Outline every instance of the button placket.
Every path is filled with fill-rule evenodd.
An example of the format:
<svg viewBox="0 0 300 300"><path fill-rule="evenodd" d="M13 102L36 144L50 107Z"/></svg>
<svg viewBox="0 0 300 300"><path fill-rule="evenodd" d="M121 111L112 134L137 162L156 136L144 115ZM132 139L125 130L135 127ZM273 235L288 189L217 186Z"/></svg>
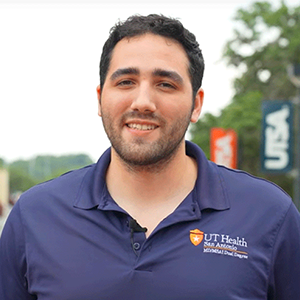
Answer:
<svg viewBox="0 0 300 300"><path fill-rule="evenodd" d="M140 243L136 242L133 244L133 248L136 250L139 250L141 246L140 247Z"/></svg>
<svg viewBox="0 0 300 300"><path fill-rule="evenodd" d="M145 234L144 232L133 232L131 235L131 243L132 249L136 255L137 257L141 250L142 246L146 239Z"/></svg>

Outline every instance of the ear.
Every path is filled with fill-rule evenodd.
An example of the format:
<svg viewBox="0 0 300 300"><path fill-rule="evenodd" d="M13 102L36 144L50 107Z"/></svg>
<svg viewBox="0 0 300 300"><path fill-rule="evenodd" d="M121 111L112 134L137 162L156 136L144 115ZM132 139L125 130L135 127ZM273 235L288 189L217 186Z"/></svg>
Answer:
<svg viewBox="0 0 300 300"><path fill-rule="evenodd" d="M96 88L98 101L98 114L101 118L101 91L100 86L99 84Z"/></svg>
<svg viewBox="0 0 300 300"><path fill-rule="evenodd" d="M202 109L204 96L204 92L202 88L199 88L199 89L195 97L194 101L194 108L191 117L191 121L192 123L196 123L197 122L200 115Z"/></svg>

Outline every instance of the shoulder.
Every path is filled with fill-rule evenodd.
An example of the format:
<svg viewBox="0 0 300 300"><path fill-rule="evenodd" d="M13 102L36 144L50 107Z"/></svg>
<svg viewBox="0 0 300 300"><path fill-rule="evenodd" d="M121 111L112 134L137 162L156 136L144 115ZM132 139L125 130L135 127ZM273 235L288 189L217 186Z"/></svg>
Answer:
<svg viewBox="0 0 300 300"><path fill-rule="evenodd" d="M275 184L267 180L252 175L244 171L228 168L207 160L207 159L200 147L190 142L186 142L187 154L197 159L198 167L198 191L201 197L200 202L209 199L209 204L205 205L205 207L209 207L212 202L216 202L215 198L222 198L230 206L232 211L235 208L240 211L245 210L252 210L257 211L258 206L261 211L267 211L271 208L281 211L287 211L292 202L290 196Z"/></svg>
<svg viewBox="0 0 300 300"><path fill-rule="evenodd" d="M86 178L89 174L93 172L95 165L93 164L77 170L73 170L66 173L58 177L43 183L37 185L31 188L22 194L18 201L20 206L21 211L34 208L38 206L48 206L55 201L55 202L68 201L74 200L76 196L79 192Z"/></svg>
<svg viewBox="0 0 300 300"><path fill-rule="evenodd" d="M276 214L280 219L284 217L292 204L292 199L285 191L274 183L262 178L257 177L243 171L230 169L222 166L214 165L218 170L220 177L224 184L224 188L230 200L232 207L236 206L241 210L244 208L249 211L254 210L261 215L273 215L275 218Z"/></svg>
<svg viewBox="0 0 300 300"><path fill-rule="evenodd" d="M249 198L253 195L262 197L265 196L270 196L270 192L272 196L277 196L284 199L290 199L287 201L291 201L290 196L280 187L274 183L263 178L258 177L250 174L244 171L240 170L225 168L227 167L217 165L218 171L222 178L226 182L228 189L237 192L241 192L243 191L249 193Z"/></svg>

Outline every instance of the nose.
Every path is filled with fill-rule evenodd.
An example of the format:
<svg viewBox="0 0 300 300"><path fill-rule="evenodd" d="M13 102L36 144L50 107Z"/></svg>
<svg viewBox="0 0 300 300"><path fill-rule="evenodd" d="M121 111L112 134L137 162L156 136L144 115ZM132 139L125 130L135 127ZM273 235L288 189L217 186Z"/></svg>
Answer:
<svg viewBox="0 0 300 300"><path fill-rule="evenodd" d="M156 106L153 92L150 85L149 84L145 82L146 83L141 83L139 87L136 91L136 94L133 99L131 105L131 109L137 111L144 113L150 112L154 112L156 110Z"/></svg>

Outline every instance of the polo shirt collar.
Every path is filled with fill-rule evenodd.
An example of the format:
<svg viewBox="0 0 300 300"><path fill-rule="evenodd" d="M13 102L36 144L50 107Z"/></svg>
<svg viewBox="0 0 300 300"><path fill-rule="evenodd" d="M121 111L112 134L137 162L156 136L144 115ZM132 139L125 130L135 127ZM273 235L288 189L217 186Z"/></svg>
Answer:
<svg viewBox="0 0 300 300"><path fill-rule="evenodd" d="M220 210L225 210L230 208L230 204L226 187L225 182L220 171L220 167L210 161L208 161L204 153L199 146L191 142L186 141L186 151L187 155L192 157L196 159L198 167L198 174L195 186L194 193L195 197L197 197L197 201L199 205L200 211L207 209Z"/></svg>
<svg viewBox="0 0 300 300"><path fill-rule="evenodd" d="M78 193L75 199L74 203L74 207L85 209L90 209L100 207L105 207L107 204L109 196L106 185L106 172L111 160L111 148L108 148L102 155L99 159L97 163L92 165L88 170L83 179Z"/></svg>
<svg viewBox="0 0 300 300"><path fill-rule="evenodd" d="M200 147L186 140L186 153L197 160L198 168L198 177L196 181L195 187L192 192L193 200L198 204L200 211L207 209L220 210L225 210L230 208L230 204L228 198L226 186L218 166L213 163L208 161ZM83 179L76 198L74 202L75 207L83 209L89 209L96 208L108 210L115 210L124 212L112 199L107 190L105 179L106 175L106 171L110 162L111 154L111 147L105 151L96 164L92 165L88 170Z"/></svg>

